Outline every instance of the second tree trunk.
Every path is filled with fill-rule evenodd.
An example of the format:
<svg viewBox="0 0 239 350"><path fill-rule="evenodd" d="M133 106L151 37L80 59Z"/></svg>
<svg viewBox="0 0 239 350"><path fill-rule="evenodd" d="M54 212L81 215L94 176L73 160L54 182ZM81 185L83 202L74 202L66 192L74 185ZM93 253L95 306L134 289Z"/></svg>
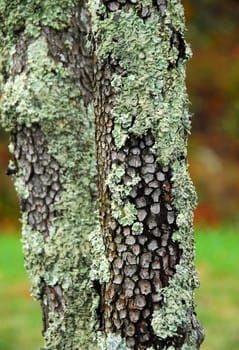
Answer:
<svg viewBox="0 0 239 350"><path fill-rule="evenodd" d="M199 349L203 336L202 330L195 316L193 291L198 283L193 263L194 251L192 224L192 214L196 201L196 195L187 170L186 151L187 136L191 128L190 115L188 111L188 99L185 86L185 63L190 53L184 38L184 22L183 9L180 1L156 1L152 4L148 1L103 1L102 5L93 18L96 35L96 56L98 60L98 67L96 73L96 109L97 149L101 227L107 256L110 266L110 277L102 287L102 326L107 335L107 349L123 349L127 347L131 349Z"/></svg>

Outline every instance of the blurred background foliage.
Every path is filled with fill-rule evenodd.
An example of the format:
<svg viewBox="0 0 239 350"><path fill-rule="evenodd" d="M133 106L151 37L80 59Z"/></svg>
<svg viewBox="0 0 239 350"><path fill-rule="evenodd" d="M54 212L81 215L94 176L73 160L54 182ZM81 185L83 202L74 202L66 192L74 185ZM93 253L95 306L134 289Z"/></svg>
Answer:
<svg viewBox="0 0 239 350"><path fill-rule="evenodd" d="M189 141L189 154L190 172L197 190L199 199L199 204L195 214L195 220L196 224L218 225L224 222L239 224L238 206L239 202L239 183L238 179L239 171L239 81L239 27L238 23L239 13L239 0L224 0L220 1L212 0L184 0L188 32L187 38L192 47L194 57L188 62L187 77L187 83L191 104L191 110L194 114L192 134Z"/></svg>
<svg viewBox="0 0 239 350"><path fill-rule="evenodd" d="M239 23L239 0L183 0L188 28L187 39L193 49L193 58L188 62L187 83L191 104L190 108L193 115L193 129L189 141L189 156L190 172L198 193L198 206L195 212L196 242L196 263L200 273L201 287L196 294L199 317L203 324L207 335L201 350L239 350L238 326L239 322L239 267L238 260L239 232L239 96ZM5 174L10 155L7 146L9 136L0 129L0 321L0 350L26 350L39 348L41 344L41 322L40 307L31 299L29 291L30 287L23 266L23 259L20 242L20 217L18 201L11 180Z"/></svg>

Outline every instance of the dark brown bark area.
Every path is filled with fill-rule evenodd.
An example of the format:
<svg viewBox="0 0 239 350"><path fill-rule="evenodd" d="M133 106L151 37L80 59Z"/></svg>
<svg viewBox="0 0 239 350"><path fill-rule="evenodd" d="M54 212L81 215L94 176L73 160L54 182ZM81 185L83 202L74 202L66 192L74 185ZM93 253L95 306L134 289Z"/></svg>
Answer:
<svg viewBox="0 0 239 350"><path fill-rule="evenodd" d="M54 208L54 204L61 195L61 185L59 177L59 171L60 167L57 161L52 157L48 153L47 141L39 125L34 123L30 128L23 125L18 125L15 132L11 133L11 142L14 147L13 152L18 169L23 172L24 187L28 190L29 194L26 199L21 198L21 209L23 213L26 212L28 225L34 230L41 232L45 241L49 234L49 230L53 220L58 214ZM48 312L55 311L62 313L63 292L60 286L48 287L43 284L42 295L46 295L47 299L47 303L42 303L44 331L48 328Z"/></svg>
<svg viewBox="0 0 239 350"><path fill-rule="evenodd" d="M11 142L14 146L14 155L19 169L23 170L23 174L24 184L28 190L29 194L28 199L21 199L21 207L22 211L27 213L28 223L32 229L41 232L45 240L47 238L52 221L57 215L57 214L53 206L54 202L59 198L61 191L61 186L59 178L59 165L57 161L48 154L47 143L46 139L39 125L36 124L29 128L23 125L18 125L16 131L11 136Z"/></svg>

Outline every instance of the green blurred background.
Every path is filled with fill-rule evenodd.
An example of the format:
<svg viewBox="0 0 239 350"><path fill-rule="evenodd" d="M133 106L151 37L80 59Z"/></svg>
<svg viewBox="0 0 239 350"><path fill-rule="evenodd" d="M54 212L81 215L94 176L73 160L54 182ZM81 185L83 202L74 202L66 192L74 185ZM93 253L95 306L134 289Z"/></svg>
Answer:
<svg viewBox="0 0 239 350"><path fill-rule="evenodd" d="M239 350L239 260L238 256L239 238L239 95L239 24L239 0L194 0L183 0L188 28L187 39L191 44L194 54L188 65L187 84L191 102L191 110L194 114L192 134L189 141L189 152L190 172L198 193L198 207L195 212L196 264L200 274L201 286L196 293L197 310L206 332L206 339L201 350ZM20 240L20 217L18 201L11 181L5 174L10 155L7 148L8 136L0 129L0 350L25 350L38 349L41 345L41 317L39 305L30 298L30 286L24 269Z"/></svg>

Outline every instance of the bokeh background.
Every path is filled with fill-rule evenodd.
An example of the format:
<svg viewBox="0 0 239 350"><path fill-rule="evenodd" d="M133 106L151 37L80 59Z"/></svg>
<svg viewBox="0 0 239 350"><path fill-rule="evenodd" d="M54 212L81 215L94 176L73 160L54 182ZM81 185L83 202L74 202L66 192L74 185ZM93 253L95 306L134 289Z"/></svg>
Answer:
<svg viewBox="0 0 239 350"><path fill-rule="evenodd" d="M239 257L238 253L239 241L239 95L239 4L238 0L183 0L188 28L187 39L193 50L193 58L188 62L187 84L191 102L191 111L194 115L192 134L189 141L189 154L190 172L198 193L198 206L195 213L196 264L200 274L201 286L196 293L197 310L206 332L206 339L201 350L239 350ZM5 174L10 155L7 146L9 136L0 129L0 350L23 350L38 349L41 345L41 317L39 305L30 298L30 286L24 269L20 240L20 217L18 201L11 181Z"/></svg>

